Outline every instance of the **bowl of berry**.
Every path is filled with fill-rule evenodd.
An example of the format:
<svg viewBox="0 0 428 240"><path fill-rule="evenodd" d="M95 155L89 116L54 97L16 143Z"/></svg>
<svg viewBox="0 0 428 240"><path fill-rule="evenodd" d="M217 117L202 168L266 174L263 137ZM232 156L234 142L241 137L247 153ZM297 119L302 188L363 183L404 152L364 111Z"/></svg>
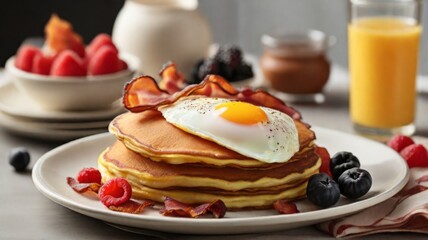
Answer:
<svg viewBox="0 0 428 240"><path fill-rule="evenodd" d="M105 109L111 108L112 104L121 97L124 84L132 78L139 67L139 60L132 55L120 53L108 34L99 34L85 47L80 36L72 31L72 25L54 15L45 27L46 39L44 46L40 48L32 45L22 45L18 50L16 55L7 60L5 67L7 76L11 79L19 91L43 109L55 111L79 111Z"/></svg>
<svg viewBox="0 0 428 240"><path fill-rule="evenodd" d="M185 80L189 84L198 84L209 74L215 74L223 77L236 87L251 86L254 80L254 74L252 65L246 59L241 49L237 45L229 44L219 46L214 46L209 57L198 61L195 65L190 76Z"/></svg>

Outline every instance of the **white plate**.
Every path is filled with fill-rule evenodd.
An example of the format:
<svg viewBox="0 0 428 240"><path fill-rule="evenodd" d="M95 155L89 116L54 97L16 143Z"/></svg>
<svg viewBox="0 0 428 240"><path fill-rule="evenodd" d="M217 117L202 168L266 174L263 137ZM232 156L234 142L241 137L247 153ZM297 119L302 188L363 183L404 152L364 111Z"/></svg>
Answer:
<svg viewBox="0 0 428 240"><path fill-rule="evenodd" d="M119 103L113 104L111 108L102 110L92 111L81 111L67 112L49 111L41 109L25 96L21 94L11 82L7 82L7 83L0 85L0 111L17 117L26 118L37 120L50 121L87 121L97 119L101 120L111 119L124 111L123 107ZM78 92L76 96L78 98Z"/></svg>
<svg viewBox="0 0 428 240"><path fill-rule="evenodd" d="M167 217L159 215L158 211L150 209L139 215L110 211L99 201L87 198L73 191L66 183L66 176L74 176L84 167L97 167L97 156L116 139L108 133L88 137L71 142L57 148L47 153L39 159L34 167L32 176L36 187L48 198L68 208L85 215L90 216L111 223L131 227L177 233L198 234L227 234L248 233L288 229L308 225L351 214L381 202L391 197L405 185L409 176L408 169L404 161L396 152L382 144L352 135L322 128L314 127L317 137L318 144L327 147L331 153L342 151L351 151L359 157L363 168L368 170L373 178L373 185L368 194L359 201L351 202L341 199L337 206L320 210L306 200L301 201L297 203L301 213L286 215L281 215L272 210L262 210L231 212L227 212L225 218L220 219L208 218L194 219Z"/></svg>

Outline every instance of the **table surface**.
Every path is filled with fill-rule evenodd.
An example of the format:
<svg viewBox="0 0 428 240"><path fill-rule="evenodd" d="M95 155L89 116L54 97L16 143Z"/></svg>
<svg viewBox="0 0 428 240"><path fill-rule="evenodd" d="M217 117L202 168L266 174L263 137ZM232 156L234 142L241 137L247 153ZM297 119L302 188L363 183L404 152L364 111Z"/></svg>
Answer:
<svg viewBox="0 0 428 240"><path fill-rule="evenodd" d="M0 128L0 154L1 158L0 165L0 239L114 239L118 238L125 239L154 239L158 238L171 239L216 239L220 236L200 236L178 235L159 233L145 233L148 235L141 235L120 230L110 226L98 220L74 212L51 201L38 192L31 179L31 170L21 174L16 173L8 163L7 156L10 149L20 146L26 147L30 152L31 156L30 169L41 155L62 143L30 139L16 136ZM348 113L348 73L335 66L330 80L325 90L326 101L320 105L308 104L292 105L301 111L305 121L313 125L335 129L345 132L352 133L352 126ZM290 230L270 233L227 236L230 239L281 239L285 237L302 239L309 238L322 239L331 237L311 226ZM416 123L417 135L428 137L428 93L424 92L418 95ZM386 233L369 236L364 239L382 239L386 238L395 239L426 239L426 235L409 233ZM418 81L428 81L424 79Z"/></svg>

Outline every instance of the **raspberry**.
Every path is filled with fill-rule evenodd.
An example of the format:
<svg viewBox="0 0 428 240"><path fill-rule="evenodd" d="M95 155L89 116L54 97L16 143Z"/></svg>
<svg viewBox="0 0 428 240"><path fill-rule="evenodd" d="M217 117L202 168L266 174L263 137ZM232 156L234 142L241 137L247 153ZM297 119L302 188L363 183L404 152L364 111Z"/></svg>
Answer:
<svg viewBox="0 0 428 240"><path fill-rule="evenodd" d="M33 73L45 75L49 75L51 70L52 64L55 58L55 56L44 56L40 51L40 54L36 54L33 61L32 70Z"/></svg>
<svg viewBox="0 0 428 240"><path fill-rule="evenodd" d="M101 174L98 169L92 168L83 168L78 174L77 179L79 183L96 183L101 184Z"/></svg>
<svg viewBox="0 0 428 240"><path fill-rule="evenodd" d="M31 45L25 45L21 47L20 47L17 53L17 55L15 61L15 66L20 69L24 71L30 72L32 71L33 63L33 59L34 59L36 55L41 54L41 51L37 48Z"/></svg>
<svg viewBox="0 0 428 240"><path fill-rule="evenodd" d="M56 76L85 76L86 74L86 69L84 68L83 61L76 53L70 50L63 50L58 56L55 60L52 65L51 71L51 75Z"/></svg>
<svg viewBox="0 0 428 240"><path fill-rule="evenodd" d="M89 60L88 71L89 75L97 75L108 74L120 71L123 68L122 64L124 63L120 62L117 51L114 47L107 45L100 47Z"/></svg>
<svg viewBox="0 0 428 240"><path fill-rule="evenodd" d="M396 135L388 141L387 145L395 150L395 151L400 152L406 147L412 144L414 144L414 142L410 137L403 135Z"/></svg>
<svg viewBox="0 0 428 240"><path fill-rule="evenodd" d="M428 167L428 154L427 150L423 145L419 144L413 144L404 148L400 153L402 157L406 160L409 167L409 168L418 167Z"/></svg>
<svg viewBox="0 0 428 240"><path fill-rule="evenodd" d="M102 33L103 34L98 34L91 42L87 47L86 50L87 55L91 57L103 46L110 46L114 49L117 54L118 52L118 51L110 36L110 35Z"/></svg>
<svg viewBox="0 0 428 240"><path fill-rule="evenodd" d="M98 195L98 196L101 201L105 206L110 207L111 205L118 206L124 203L130 199L132 194L132 190L131 186L126 179L122 178L113 178L105 183L100 189Z"/></svg>

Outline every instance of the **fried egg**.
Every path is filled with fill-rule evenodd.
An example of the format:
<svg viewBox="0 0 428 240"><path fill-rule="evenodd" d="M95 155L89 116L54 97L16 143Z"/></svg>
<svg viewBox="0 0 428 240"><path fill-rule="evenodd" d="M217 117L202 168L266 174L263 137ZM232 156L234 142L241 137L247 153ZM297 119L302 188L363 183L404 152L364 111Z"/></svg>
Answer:
<svg viewBox="0 0 428 240"><path fill-rule="evenodd" d="M189 133L214 142L243 155L261 161L269 163L285 162L289 160L299 149L298 133L293 119L284 113L273 109L257 106L246 102L234 101L229 99L198 97L187 97L179 100L173 104L161 107L159 109L166 121L183 130Z"/></svg>

